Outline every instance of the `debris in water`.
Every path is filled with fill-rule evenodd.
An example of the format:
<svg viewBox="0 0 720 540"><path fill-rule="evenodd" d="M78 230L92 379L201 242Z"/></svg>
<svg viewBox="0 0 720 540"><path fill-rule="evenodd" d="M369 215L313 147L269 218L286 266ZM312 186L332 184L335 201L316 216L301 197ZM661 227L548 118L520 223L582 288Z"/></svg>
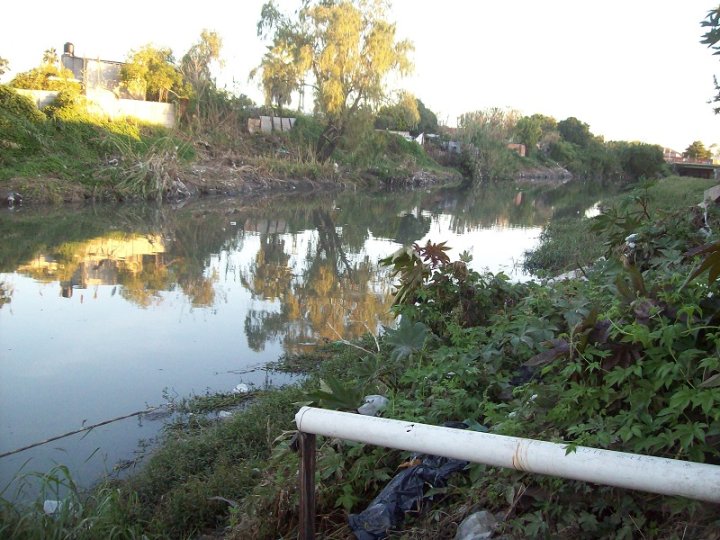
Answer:
<svg viewBox="0 0 720 540"><path fill-rule="evenodd" d="M232 392L236 394L241 394L250 392L250 388L247 384L243 383L240 383L234 388Z"/></svg>

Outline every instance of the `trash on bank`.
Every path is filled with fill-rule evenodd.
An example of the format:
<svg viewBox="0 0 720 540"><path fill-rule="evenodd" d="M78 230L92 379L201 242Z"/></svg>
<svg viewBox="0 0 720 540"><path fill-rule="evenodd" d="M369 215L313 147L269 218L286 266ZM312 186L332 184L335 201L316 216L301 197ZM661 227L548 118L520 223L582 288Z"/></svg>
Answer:
<svg viewBox="0 0 720 540"><path fill-rule="evenodd" d="M360 414L370 416L377 416L377 414L386 408L389 402L387 398L381 395L368 395L363 398L364 403L356 410Z"/></svg>
<svg viewBox="0 0 720 540"><path fill-rule="evenodd" d="M461 523L455 536L454 540L481 540L490 539L494 531L498 526L498 522L494 515L487 511L478 511L466 517Z"/></svg>
<svg viewBox="0 0 720 540"><path fill-rule="evenodd" d="M467 461L428 455L419 455L410 461L420 460L418 464L402 470L389 482L363 512L349 515L349 525L358 540L377 540L385 538L388 530L398 525L403 521L405 513L419 510L424 496L425 488L441 488L445 486L450 475L465 468L470 463ZM458 422L449 422L444 426L466 429L468 425Z"/></svg>
<svg viewBox="0 0 720 540"><path fill-rule="evenodd" d="M242 394L250 392L250 388L247 384L243 383L239 383L233 390L232 393L238 394Z"/></svg>

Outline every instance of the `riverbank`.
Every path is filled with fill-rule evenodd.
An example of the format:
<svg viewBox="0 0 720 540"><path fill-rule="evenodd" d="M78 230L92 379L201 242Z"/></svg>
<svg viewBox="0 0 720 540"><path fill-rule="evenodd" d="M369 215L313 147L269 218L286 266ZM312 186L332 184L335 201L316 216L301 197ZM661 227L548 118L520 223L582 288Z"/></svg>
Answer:
<svg viewBox="0 0 720 540"><path fill-rule="evenodd" d="M618 229L617 234L626 231L626 236L633 233L633 227L639 225L639 221L645 211L658 220L679 207L693 207L703 200L705 190L717 184L715 180L675 176L669 176L653 182L646 182L644 186L630 185L622 192L598 198L597 212L604 208L618 208L617 212L608 214L608 220L615 220ZM527 254L523 263L526 270L544 276L550 276L590 266L606 252L607 246L597 241L597 226L593 225L592 216L582 216L579 220L575 215L552 220L544 230L538 248Z"/></svg>
<svg viewBox="0 0 720 540"><path fill-rule="evenodd" d="M174 177L163 190L162 200L174 202L207 196L230 196L296 192L325 192L362 189L369 192L392 188L408 189L441 185L451 185L461 183L462 177L457 171L439 168L415 168L399 169L382 177L372 170L352 172L331 164L327 167L308 167L279 162L275 164L276 168L267 168L260 164L251 164L256 160L227 151L227 155L218 157L208 155L184 164L176 170ZM139 194L119 193L112 189L84 184L53 176L43 176L32 178L16 176L0 182L0 201L7 205L43 205L80 203L90 201L106 202L111 201L138 200L142 198Z"/></svg>
<svg viewBox="0 0 720 540"><path fill-rule="evenodd" d="M227 132L170 131L157 126L145 125L131 118L111 120L88 114L78 96L58 96L57 102L39 112L31 101L5 86L0 86L0 201L6 205L75 203L85 201L182 200L205 195L235 195L264 192L354 189L373 190L398 187L416 187L461 181L459 173L436 163L415 143L393 134L371 130L346 148L341 146L332 160L318 161L313 155L319 127L313 118L300 117L291 133L249 134L239 125Z"/></svg>
<svg viewBox="0 0 720 540"><path fill-rule="evenodd" d="M587 279L552 284L512 283L501 276L473 273L463 261L444 261L440 249L411 253L394 263L407 298L393 309L404 316L399 328L350 342L334 342L306 354L286 356L276 368L305 374L301 383L258 395L248 408L222 421L188 418L167 429L164 444L151 456L144 469L126 482L104 484L85 500L81 513L63 520L15 515L4 507L5 532L28 538L39 524L98 537L112 530L151 537L198 537L205 533L237 539L293 537L297 526L297 455L293 450L293 415L301 403L344 410L356 409L366 395L384 395L388 400L383 416L438 425L448 421L461 422L470 429L625 451L720 465L717 443L720 413L716 405L719 366L715 352L720 308L717 304L718 285L704 276L682 285L698 262L681 254L709 240L698 229L699 210L687 206L663 215L643 211L642 192L630 194L625 213L641 209L629 268L625 240L612 223L597 232L596 243L607 243L608 261L587 270ZM474 465L427 490L419 511L399 516L392 526L390 537L433 538L453 534L465 517L483 509L493 514L498 522L495 535L510 537L581 537L624 538L712 537L718 526L714 505ZM349 537L348 514L361 512L397 472L417 465L410 455L402 452L326 439L318 445L317 530L328 539ZM709 211L710 230L720 227L717 212ZM434 254L437 268L432 269L421 257ZM421 282L408 277L422 274Z"/></svg>

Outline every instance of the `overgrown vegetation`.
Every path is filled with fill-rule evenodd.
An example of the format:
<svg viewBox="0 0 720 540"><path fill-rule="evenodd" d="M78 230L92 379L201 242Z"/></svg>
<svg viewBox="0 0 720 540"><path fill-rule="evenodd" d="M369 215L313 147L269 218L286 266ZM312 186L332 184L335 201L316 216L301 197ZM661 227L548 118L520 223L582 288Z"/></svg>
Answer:
<svg viewBox="0 0 720 540"><path fill-rule="evenodd" d="M590 267L605 251L605 246L598 239L597 227L593 227L593 219L568 216L550 222L543 231L539 246L531 252L527 253L523 264L526 270L539 275L548 276L556 275L566 271ZM607 209L615 207L624 213L622 218L617 217L617 224L627 236L635 232L634 228L649 215L661 220L680 206L690 207L703 200L705 190L716 184L713 180L687 177L671 176L655 182L646 182L639 185L632 185L628 191L604 198L600 205ZM610 210L604 219L609 219L615 210Z"/></svg>
<svg viewBox="0 0 720 540"><path fill-rule="evenodd" d="M442 243L404 249L387 260L399 279L394 311L403 316L398 327L349 345L340 342L283 363L289 368L308 370L307 379L298 385L258 395L248 409L216 423L201 416L174 423L143 471L126 483L103 485L87 500L80 495L81 512L54 522L36 511L20 513L5 503L2 518L5 533L21 538L37 537L50 526L89 537L114 531L117 536L188 537L220 529L230 538L291 538L297 530L297 456L292 449L293 415L301 402L352 411L368 393L388 396L387 417L437 424L459 420L476 429L505 434L584 445L708 463L719 464L720 308L716 281L704 279L687 280L699 263L690 251L715 239L720 222L715 208L706 213L696 207L663 212L679 187L665 182L625 196L593 221L607 260L586 271L588 279L553 284L511 283L502 275L479 274L467 268L467 255L451 262ZM503 516L500 533L511 537L654 538L711 538L720 525L714 505L475 465L456 475L392 532L390 537L435 538L454 533L460 520L477 509L487 509ZM328 439L320 441L318 452L318 529L327 539L348 537L347 513L362 510L401 466L412 466L406 453ZM193 402L199 413L218 405L227 407L226 395Z"/></svg>
<svg viewBox="0 0 720 540"><path fill-rule="evenodd" d="M664 160L662 147L655 145L636 142L617 141L605 142L603 137L592 134L588 125L573 116L560 121L541 114L521 117L517 111L497 108L491 108L462 115L459 122L458 137L462 144L462 153L459 164L470 184L476 185L489 182L513 179L524 170L565 168L578 179L598 181L603 180L626 182L657 178L669 174L669 169ZM518 144L523 145L524 157L519 156Z"/></svg>
<svg viewBox="0 0 720 540"><path fill-rule="evenodd" d="M55 49L51 48L44 52L41 64L39 66L28 71L17 74L10 83L10 87L37 90L66 91L80 91L80 84L75 79L73 73L69 70L59 65L57 53Z"/></svg>
<svg viewBox="0 0 720 540"><path fill-rule="evenodd" d="M23 195L31 200L60 201L67 199L101 198L128 199L141 197L155 198L167 195L168 179L160 170L180 160L192 157L194 151L163 128L142 124L131 118L113 121L88 114L82 102L83 98L74 90L60 91L52 104L39 111L29 99L18 94L7 86L0 86L0 174L0 181L6 181L17 177L37 179L23 184ZM137 169L146 171L140 182L133 186L126 184L128 176L137 178ZM166 149L158 164L158 149L159 145Z"/></svg>

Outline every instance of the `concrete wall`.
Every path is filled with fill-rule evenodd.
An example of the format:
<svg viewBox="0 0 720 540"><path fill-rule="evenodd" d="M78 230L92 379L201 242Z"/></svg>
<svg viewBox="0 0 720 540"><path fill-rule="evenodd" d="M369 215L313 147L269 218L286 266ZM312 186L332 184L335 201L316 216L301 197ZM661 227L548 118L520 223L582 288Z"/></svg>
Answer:
<svg viewBox="0 0 720 540"><path fill-rule="evenodd" d="M64 53L61 57L61 62L63 67L72 71L74 76L76 80L83 81L84 58L72 56Z"/></svg>
<svg viewBox="0 0 720 540"><path fill-rule="evenodd" d="M175 109L174 104L123 99L117 99L110 91L104 90L98 91L88 91L87 95L88 105L88 112L100 116L106 116L112 119L116 119L129 116L148 123L161 125L172 129L175 125ZM17 90L20 94L30 97L39 108L49 105L54 100L58 93L57 91Z"/></svg>
<svg viewBox="0 0 720 540"><path fill-rule="evenodd" d="M55 99L58 93L57 91L28 90L25 89L14 89L19 94L27 97L33 101L38 109L41 109L46 106L51 104Z"/></svg>
<svg viewBox="0 0 720 540"><path fill-rule="evenodd" d="M85 59L84 74L84 84L87 91L95 89L104 89L112 91L119 88L120 84L121 67L121 63L89 59Z"/></svg>

